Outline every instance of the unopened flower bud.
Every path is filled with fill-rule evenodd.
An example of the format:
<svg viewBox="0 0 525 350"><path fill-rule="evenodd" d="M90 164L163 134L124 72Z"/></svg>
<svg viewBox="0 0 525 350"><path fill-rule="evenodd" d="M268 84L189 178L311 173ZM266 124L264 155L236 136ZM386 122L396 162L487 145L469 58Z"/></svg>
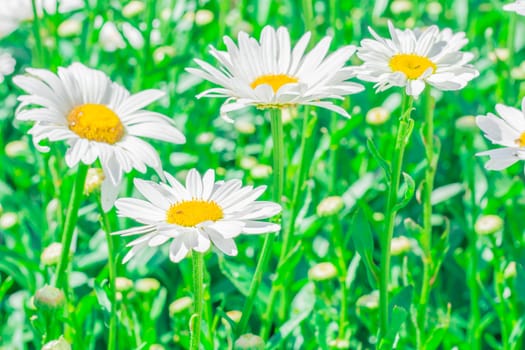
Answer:
<svg viewBox="0 0 525 350"><path fill-rule="evenodd" d="M251 122L247 120L240 119L235 122L235 128L239 133L243 134L250 135L255 133L256 129L255 125Z"/></svg>
<svg viewBox="0 0 525 350"><path fill-rule="evenodd" d="M232 310L227 312L226 313L226 314L232 321L236 323L240 322L242 316L242 312L238 310Z"/></svg>
<svg viewBox="0 0 525 350"><path fill-rule="evenodd" d="M59 263L62 251L62 244L58 242L54 242L44 249L41 255L41 263L48 266L57 264Z"/></svg>
<svg viewBox="0 0 525 350"><path fill-rule="evenodd" d="M165 347L160 344L152 344L151 346L150 344L149 350L165 350Z"/></svg>
<svg viewBox="0 0 525 350"><path fill-rule="evenodd" d="M411 250L411 243L409 239L405 236L399 236L401 237L396 237L392 238L391 243L390 252L392 256L397 256L405 253Z"/></svg>
<svg viewBox="0 0 525 350"><path fill-rule="evenodd" d="M8 157L13 158L23 155L28 151L28 147L27 143L21 140L17 140L15 141L9 142L5 147L5 153Z"/></svg>
<svg viewBox="0 0 525 350"><path fill-rule="evenodd" d="M348 340L344 339L334 339L329 342L329 344L330 348L341 349L349 349L350 347L350 343Z"/></svg>
<svg viewBox="0 0 525 350"><path fill-rule="evenodd" d="M54 340L47 343L42 347L42 350L71 350L71 345L61 336L58 340Z"/></svg>
<svg viewBox="0 0 525 350"><path fill-rule="evenodd" d="M331 197L324 198L318 205L316 209L317 214L322 217L334 215L340 212L344 208L344 203L342 197L338 196L329 196Z"/></svg>
<svg viewBox="0 0 525 350"><path fill-rule="evenodd" d="M84 192L87 196L88 195L94 191L100 189L101 185L105 178L105 176L102 169L98 168L90 168L88 171L84 187Z"/></svg>
<svg viewBox="0 0 525 350"><path fill-rule="evenodd" d="M463 116L457 119L455 123L456 128L461 131L470 133L473 132L478 132L478 127L476 123L476 117L469 115L467 116Z"/></svg>
<svg viewBox="0 0 525 350"><path fill-rule="evenodd" d="M309 279L315 281L322 281L329 280L337 276L337 270L335 266L330 262L324 262L315 265L309 269L308 274Z"/></svg>
<svg viewBox="0 0 525 350"><path fill-rule="evenodd" d="M359 308L367 309L372 310L377 309L379 306L379 294L377 290L362 296L357 299L356 304Z"/></svg>
<svg viewBox="0 0 525 350"><path fill-rule="evenodd" d="M205 132L198 135L196 141L197 144L201 144L203 145L210 144L213 140L215 136L213 133L209 132Z"/></svg>
<svg viewBox="0 0 525 350"><path fill-rule="evenodd" d="M514 278L517 274L516 266L516 262L515 261L511 261L507 266L504 271L504 278L507 279Z"/></svg>
<svg viewBox="0 0 525 350"><path fill-rule="evenodd" d="M65 303L65 296L62 290L48 285L46 285L37 291L34 298L34 302L35 306L39 309L46 310L55 310L61 308Z"/></svg>
<svg viewBox="0 0 525 350"><path fill-rule="evenodd" d="M133 282L129 279L125 277L116 277L115 282L115 287L117 292L120 292L124 293L129 291L133 286Z"/></svg>
<svg viewBox="0 0 525 350"><path fill-rule="evenodd" d="M12 228L18 224L18 217L16 213L12 212L5 212L0 218L0 228L1 228L6 230Z"/></svg>
<svg viewBox="0 0 525 350"><path fill-rule="evenodd" d="M160 283L157 279L153 278L144 278L136 281L135 288L138 293L146 294L153 293L159 290L160 288Z"/></svg>
<svg viewBox="0 0 525 350"><path fill-rule="evenodd" d="M405 0L396 0L391 3L391 4L390 8L393 14L399 14L409 12L412 10L413 5L411 1Z"/></svg>
<svg viewBox="0 0 525 350"><path fill-rule="evenodd" d="M157 48L156 48L154 52L153 51L153 56L155 63L159 63L165 60L166 59L173 57L176 55L176 51L174 47L170 46L161 46Z"/></svg>
<svg viewBox="0 0 525 350"><path fill-rule="evenodd" d="M250 174L254 179L265 179L269 177L272 172L272 167L268 166L269 165L258 164L251 169Z"/></svg>
<svg viewBox="0 0 525 350"><path fill-rule="evenodd" d="M141 1L140 1L135 0L131 1L123 7L122 11L122 15L127 18L130 18L135 16L143 12L145 8L145 4Z"/></svg>
<svg viewBox="0 0 525 350"><path fill-rule="evenodd" d="M480 235L489 235L497 232L502 229L503 225L503 220L499 216L495 215L484 215L477 220L475 224L475 232Z"/></svg>
<svg viewBox="0 0 525 350"><path fill-rule="evenodd" d="M256 158L251 156L249 156L241 158L240 163L240 167L243 169L247 170L251 169L255 166L257 165L257 160Z"/></svg>
<svg viewBox="0 0 525 350"><path fill-rule="evenodd" d="M427 13L431 15L437 16L442 13L443 9L442 5L438 2L436 1L432 1L428 3L427 2L426 9Z"/></svg>
<svg viewBox="0 0 525 350"><path fill-rule="evenodd" d="M72 37L77 35L81 33L82 29L82 25L81 21L75 18L71 18L63 21L59 26L57 30L58 31L58 35L63 38Z"/></svg>
<svg viewBox="0 0 525 350"><path fill-rule="evenodd" d="M506 48L496 48L493 52L489 52L488 57L493 61L506 61L509 59L510 53L508 49Z"/></svg>
<svg viewBox="0 0 525 350"><path fill-rule="evenodd" d="M169 306L169 313L172 318L175 314L176 314L180 313L188 309L192 306L193 302L192 298L187 296L174 300Z"/></svg>
<svg viewBox="0 0 525 350"><path fill-rule="evenodd" d="M201 26L203 26L212 22L214 18L214 15L212 11L205 9L199 9L195 14L195 21L196 25Z"/></svg>
<svg viewBox="0 0 525 350"><path fill-rule="evenodd" d="M380 125L385 123L390 117L390 113L386 108L382 107L377 107L370 109L367 113L365 119L368 124L373 125Z"/></svg>
<svg viewBox="0 0 525 350"><path fill-rule="evenodd" d="M256 335L252 334L244 334L239 337L236 341L234 347L235 350L261 350L265 349L265 344L262 338Z"/></svg>

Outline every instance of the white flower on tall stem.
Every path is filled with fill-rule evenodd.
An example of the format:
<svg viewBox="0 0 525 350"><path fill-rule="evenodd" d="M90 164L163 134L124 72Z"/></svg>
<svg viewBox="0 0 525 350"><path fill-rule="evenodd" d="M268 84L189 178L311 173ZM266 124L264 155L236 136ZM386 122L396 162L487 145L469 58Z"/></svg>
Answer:
<svg viewBox="0 0 525 350"><path fill-rule="evenodd" d="M99 159L106 178L102 184L102 202L104 210L110 210L116 197L123 174L135 169L144 174L147 166L152 167L162 176L162 169L159 156L153 147L138 137L146 137L173 143L185 143L185 138L168 117L162 114L141 109L164 96L164 91L150 89L132 95L123 87L111 81L105 73L75 63L66 68L60 67L57 75L47 70L29 68L27 74L14 77L13 82L28 93L18 98L21 103L17 111L16 119L22 121L35 121L34 125L29 132L33 137L34 144L40 151L47 152L50 148L39 143L43 140L56 141L66 141L69 147L65 156L65 161L70 168L81 162L90 165ZM29 108L37 105L40 108Z"/></svg>
<svg viewBox="0 0 525 350"><path fill-rule="evenodd" d="M257 200L265 190L265 186L255 187L242 185L241 180L215 181L215 174L213 170L209 170L202 176L194 168L188 172L185 186L168 173L164 174L169 184L134 179L136 189L147 199L119 198L115 204L119 216L131 218L143 224L142 226L113 233L120 236L142 235L127 245L132 247L123 260L124 264L141 250L158 246L170 241L170 259L174 262L180 262L192 249L198 252L206 252L213 243L219 250L228 255L236 255L238 250L233 239L241 234L262 234L280 231L280 225L258 220L270 218L281 211L280 205L270 202Z"/></svg>
<svg viewBox="0 0 525 350"><path fill-rule="evenodd" d="M0 83L4 82L5 76L12 74L14 70L16 65L16 61L15 60L11 55L11 54L4 52L5 53L0 52Z"/></svg>
<svg viewBox="0 0 525 350"><path fill-rule="evenodd" d="M221 108L221 116L230 121L226 113L250 106L254 106L261 109L274 108L282 108L297 105L310 105L328 109L347 117L350 117L345 110L325 99L343 99L344 95L353 94L363 90L364 86L347 80L355 76L354 67L344 66L356 49L351 45L342 47L327 57L328 50L332 39L328 37L323 38L309 53L304 54L311 36L308 31L292 49L288 30L282 26L276 30L270 26L265 26L258 41L243 31L238 34L238 47L230 37L225 36L224 41L227 51L220 51L211 46L210 52L217 60L220 66L216 68L206 62L196 59L195 61L201 68L187 68L188 72L221 86L203 92L196 97L212 97L227 98Z"/></svg>
<svg viewBox="0 0 525 350"><path fill-rule="evenodd" d="M509 4L504 5L503 8L505 11L514 12L520 15L525 16L525 0L518 0L514 2Z"/></svg>
<svg viewBox="0 0 525 350"><path fill-rule="evenodd" d="M377 91L383 91L393 86L405 87L407 94L415 97L419 96L427 84L441 90L458 90L464 88L468 82L480 74L469 62L475 57L472 53L460 51L468 42L463 32L454 34L450 29L439 30L437 26L431 26L425 29L407 29L403 31L395 28L389 20L388 24L391 39L381 38L372 28L368 28L374 39L363 39L356 55L365 62L358 69L358 78L376 83Z"/></svg>
<svg viewBox="0 0 525 350"><path fill-rule="evenodd" d="M506 168L521 160L525 160L525 97L522 101L522 110L500 104L496 105L496 110L499 115L499 117L491 113L485 116L477 116L476 123L484 133L486 138L493 143L503 146L502 148L477 153L478 156L488 155L490 158L485 167L490 170L501 170Z"/></svg>

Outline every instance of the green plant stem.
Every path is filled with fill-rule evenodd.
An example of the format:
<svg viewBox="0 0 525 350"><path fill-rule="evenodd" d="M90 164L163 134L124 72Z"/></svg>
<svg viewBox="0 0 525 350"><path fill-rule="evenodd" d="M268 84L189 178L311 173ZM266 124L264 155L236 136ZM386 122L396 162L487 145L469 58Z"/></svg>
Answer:
<svg viewBox="0 0 525 350"><path fill-rule="evenodd" d="M492 248L494 256L492 260L494 271L494 287L497 300L495 303L495 308L500 322L502 345L502 350L511 350L511 345L509 342L510 335L512 331L509 326L509 319L512 318L506 303L506 298L504 294L504 287L505 283L504 274L501 267L504 260L505 260L499 251L495 237L492 235L491 239L492 243Z"/></svg>
<svg viewBox="0 0 525 350"><path fill-rule="evenodd" d="M107 213L102 208L102 204L99 196L97 203L98 202L99 211L101 216L101 221L103 229L104 230L108 249L108 266L109 288L108 297L111 305L109 330L107 350L116 350L117 336L118 308L116 294L116 276L117 274L115 261L114 259L115 253L113 237L111 235L112 230L111 227L111 222Z"/></svg>
<svg viewBox="0 0 525 350"><path fill-rule="evenodd" d="M281 204L284 186L284 137L281 110L277 109L270 109L271 127L273 146L273 201ZM237 328L237 335L243 334L249 320L261 281L264 271L266 270L276 236L279 232L275 234L266 234L263 246L256 268L249 290L247 299L244 306L241 319ZM281 216L276 219L279 224L281 221Z"/></svg>
<svg viewBox="0 0 525 350"><path fill-rule="evenodd" d="M306 27L310 32L311 30L312 37L316 37L314 31L316 26L315 25L314 17L313 0L302 0L302 8L304 12L304 18Z"/></svg>
<svg viewBox="0 0 525 350"><path fill-rule="evenodd" d="M514 62L515 44L515 37L517 21L517 13L511 13L508 27L507 46L509 52L508 65L508 74L507 85L506 98L506 102L511 105L514 103L514 96L518 96L513 90L514 84L514 80L512 76L512 70L515 66Z"/></svg>
<svg viewBox="0 0 525 350"><path fill-rule="evenodd" d="M273 283L269 296L269 300L263 320L261 331L261 337L266 340L273 320L273 311L276 298L279 292L283 292L282 296L284 299L284 291L282 282L286 278L280 278L280 274L284 272L282 268L286 262L288 255L293 244L293 240L295 232L295 226L300 207L299 200L302 193L307 172L309 167L306 164L307 139L310 140L311 132L309 131L310 115L310 109L305 106L302 129L300 147L300 157L297 172L297 176L294 182L294 186L290 208L290 218L287 229L283 232L283 241L277 267L277 283ZM285 316L288 304L284 302L280 304L279 316Z"/></svg>
<svg viewBox="0 0 525 350"><path fill-rule="evenodd" d="M425 119L423 133L427 167L426 165L423 198L423 229L419 242L423 251L423 277L417 310L417 339L418 349L425 349L426 332L425 328L426 322L427 306L431 287L430 282L432 271L432 258L431 254L432 238L432 224L431 220L432 214L432 207L431 198L436 170L438 155L434 153L434 133L433 118L434 102L431 93L430 86L425 89Z"/></svg>
<svg viewBox="0 0 525 350"><path fill-rule="evenodd" d="M79 163L75 182L73 186L72 193L67 210L66 217L61 240L62 249L59 263L57 267L55 286L63 290L66 294L68 283L67 272L69 265L69 260L70 250L75 226L76 226L78 218L78 213L81 201L83 198L84 185L87 173L88 166L82 163Z"/></svg>
<svg viewBox="0 0 525 350"><path fill-rule="evenodd" d="M388 190L385 223L385 229L382 233L381 238L380 283L380 324L378 344L382 338L384 338L387 333L389 321L389 295L388 287L390 276L390 262L391 258L390 251L390 247L395 225L395 220L397 212L396 205L398 201L397 195L398 193L403 162L404 152L413 128L413 120L409 117L412 110L413 98L409 97L402 100L407 100L406 104L404 101L398 127L394 151L392 156L390 181Z"/></svg>
<svg viewBox="0 0 525 350"><path fill-rule="evenodd" d="M32 10L34 19L33 20L33 32L35 41L36 53L38 60L34 59L34 62L39 64L45 65L46 58L44 57L45 53L43 46L43 42L41 37L40 24L40 20L37 9L36 0L31 0L32 4Z"/></svg>
<svg viewBox="0 0 525 350"><path fill-rule="evenodd" d="M468 213L467 217L468 229L468 245L469 255L467 271L467 282L469 287L470 297L470 308L468 332L468 339L472 350L477 350L481 349L480 328L480 311L479 307L480 293L478 282L478 264L477 235L474 229L475 221L477 217L477 211L475 185L476 181L475 176L476 159L470 155L470 150L474 149L473 135L470 134L466 136L466 146L464 151L466 153L467 165L464 167L466 176L467 186L469 190L469 202L465 203L469 206L466 211Z"/></svg>
<svg viewBox="0 0 525 350"><path fill-rule="evenodd" d="M336 238L336 252L338 267L339 281L341 289L341 304L339 318L339 322L338 339L344 340L346 332L348 311L348 288L346 282L348 271L347 265L344 254L345 250L345 242L340 219L337 215L334 215L332 220L334 229L334 235Z"/></svg>
<svg viewBox="0 0 525 350"><path fill-rule="evenodd" d="M204 258L203 253L193 251L192 254L193 280L195 312L192 316L191 320L191 329L190 350L199 350L202 323L203 307L204 302L203 297L204 292L203 288L204 278Z"/></svg>

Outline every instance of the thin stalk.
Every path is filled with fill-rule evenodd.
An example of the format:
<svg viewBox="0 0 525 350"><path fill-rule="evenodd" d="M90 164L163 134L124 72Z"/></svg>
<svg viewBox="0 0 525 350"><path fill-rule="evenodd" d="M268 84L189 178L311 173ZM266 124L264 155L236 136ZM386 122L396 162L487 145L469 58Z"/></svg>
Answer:
<svg viewBox="0 0 525 350"><path fill-rule="evenodd" d="M305 24L307 29L312 32L312 36L315 37L315 33L314 32L315 28L314 13L312 0L302 0L302 7L304 15Z"/></svg>
<svg viewBox="0 0 525 350"><path fill-rule="evenodd" d="M511 350L511 345L509 342L511 331L508 323L510 314L506 302L506 298L504 294L504 286L505 282L504 278L504 274L501 268L501 264L504 259L499 251L495 238L492 236L491 238L494 256L492 260L494 271L494 287L497 300L495 304L494 304L500 323L501 330L502 350Z"/></svg>
<svg viewBox="0 0 525 350"><path fill-rule="evenodd" d="M507 37L507 47L509 52L509 56L507 64L508 64L508 70L507 89L506 96L507 100L506 102L513 105L515 93L513 93L514 80L512 76L512 70L514 67L515 39L516 28L517 22L517 14L511 12L509 23Z"/></svg>
<svg viewBox="0 0 525 350"><path fill-rule="evenodd" d="M380 290L380 326L378 344L387 333L389 322L389 295L388 286L390 278L390 264L391 260L390 247L395 225L395 220L397 212L396 205L398 200L397 196L399 188L403 161L404 152L413 128L413 120L409 117L412 110L413 98L408 96L408 101L404 103L399 121L394 151L392 156L390 184L388 189L387 204L385 222L385 229L382 234L381 239Z"/></svg>
<svg viewBox="0 0 525 350"><path fill-rule="evenodd" d="M430 283L432 264L431 252L432 238L432 222L431 224L432 211L431 194L432 194L437 163L437 154L434 154L434 133L433 116L434 102L431 93L430 86L425 89L425 120L423 134L427 166L426 166L423 196L423 230L420 239L420 244L423 251L423 277L419 301L417 308L417 339L418 349L425 349L425 331L427 308L428 301L431 287Z"/></svg>
<svg viewBox="0 0 525 350"><path fill-rule="evenodd" d="M114 258L115 251L113 238L111 235L112 230L111 227L111 222L107 213L102 208L101 199L98 197L98 204L103 230L104 230L108 248L108 266L109 288L108 297L111 305L109 330L107 350L116 350L117 337L118 308L116 294L116 266Z"/></svg>
<svg viewBox="0 0 525 350"><path fill-rule="evenodd" d="M306 106L303 121L300 146L300 156L298 168L296 172L297 176L294 182L294 186L290 208L290 218L287 229L283 232L283 241L278 263L277 268L277 273L280 273L290 250L294 246L293 241L295 230L295 225L300 207L299 200L302 193L308 168L305 161L307 158L306 152L308 148L306 142L310 139L309 124L310 109ZM261 329L261 337L266 340L273 320L273 310L277 295L281 291L284 293L282 282L286 278L275 278L280 283L273 283L270 293L269 300ZM285 302L280 304L279 316L286 315L287 304Z"/></svg>
<svg viewBox="0 0 525 350"><path fill-rule="evenodd" d="M281 110L277 109L270 109L271 127L273 146L273 201L281 204L284 186L284 137ZM249 320L261 281L262 281L263 272L266 270L275 238L279 232L275 234L266 234L263 246L250 287L247 300L243 309L242 316L237 329L237 335L243 334ZM283 219L279 216L276 221L280 223Z"/></svg>
<svg viewBox="0 0 525 350"><path fill-rule="evenodd" d="M32 4L32 10L34 19L33 20L33 31L36 47L36 53L38 57L38 61L34 60L40 64L44 64L46 60L44 56L43 42L41 36L40 23L40 19L38 15L36 0L31 0Z"/></svg>
<svg viewBox="0 0 525 350"><path fill-rule="evenodd" d="M200 253L193 251L192 255L193 277L194 298L195 312L192 316L191 327L190 350L199 350L202 323L203 309L204 299L203 301L204 266L204 260L203 253Z"/></svg>
<svg viewBox="0 0 525 350"><path fill-rule="evenodd" d="M465 168L466 179L469 192L469 199L467 213L468 231L468 245L469 255L467 271L467 282L469 287L470 297L470 313L468 331L468 342L473 350L477 350L481 349L480 326L480 311L479 307L480 293L478 282L478 268L477 234L474 229L474 225L477 215L477 211L475 185L476 181L475 176L475 170L476 162L474 157L470 157L470 153L466 156L467 162ZM473 148L473 137L471 133L467 136L466 149L464 152L470 152Z"/></svg>
<svg viewBox="0 0 525 350"><path fill-rule="evenodd" d="M346 332L348 311L348 289L346 281L348 270L344 255L345 249L344 241L345 242L340 219L336 214L333 217L334 236L336 237L336 252L339 276L338 277L341 290L341 304L339 318L339 322L338 339L344 340Z"/></svg>
<svg viewBox="0 0 525 350"><path fill-rule="evenodd" d="M77 223L79 207L83 197L84 185L87 173L88 166L82 163L79 163L76 179L72 191L72 196L69 202L61 241L62 249L59 263L57 267L55 286L61 289L65 292L67 291L68 281L67 271L69 266L69 258L74 229Z"/></svg>

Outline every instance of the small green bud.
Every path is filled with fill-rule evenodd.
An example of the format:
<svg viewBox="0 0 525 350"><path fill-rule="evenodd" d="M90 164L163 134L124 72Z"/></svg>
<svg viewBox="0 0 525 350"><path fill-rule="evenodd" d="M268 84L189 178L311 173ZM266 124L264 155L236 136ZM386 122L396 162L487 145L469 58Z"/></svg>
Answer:
<svg viewBox="0 0 525 350"><path fill-rule="evenodd" d="M264 350L265 348L265 344L262 338L256 335L252 334L244 334L239 337L236 341L234 347L235 350Z"/></svg>

